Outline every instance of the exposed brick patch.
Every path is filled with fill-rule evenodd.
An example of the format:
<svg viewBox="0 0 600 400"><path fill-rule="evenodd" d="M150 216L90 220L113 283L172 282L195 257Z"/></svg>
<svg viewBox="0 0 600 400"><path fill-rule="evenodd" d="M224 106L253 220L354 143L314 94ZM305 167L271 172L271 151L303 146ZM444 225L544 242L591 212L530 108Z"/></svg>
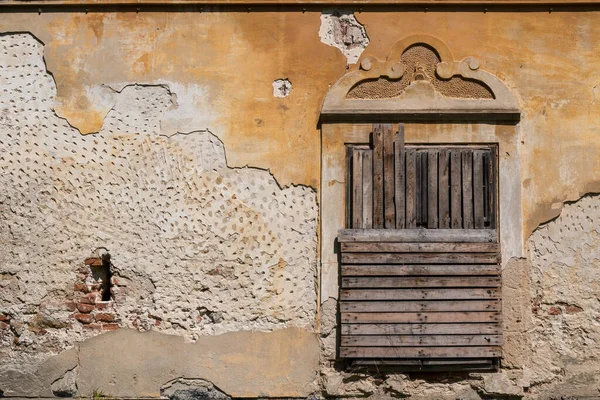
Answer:
<svg viewBox="0 0 600 400"><path fill-rule="evenodd" d="M548 310L548 314L551 315L558 315L562 314L562 310L558 307L550 307Z"/></svg>
<svg viewBox="0 0 600 400"><path fill-rule="evenodd" d="M112 322L114 321L114 317L112 314L106 313L98 313L96 314L95 315L95 320L99 322Z"/></svg>
<svg viewBox="0 0 600 400"><path fill-rule="evenodd" d="M85 324L88 324L94 321L94 317L89 314L85 314L77 313L73 315L74 318L81 322Z"/></svg>
<svg viewBox="0 0 600 400"><path fill-rule="evenodd" d="M80 313L89 313L94 310L95 310L95 305L83 303L76 303L78 304L76 306Z"/></svg>
<svg viewBox="0 0 600 400"><path fill-rule="evenodd" d="M0 330L5 330L10 329L10 325L2 321L0 321Z"/></svg>
<svg viewBox="0 0 600 400"><path fill-rule="evenodd" d="M568 305L564 307L567 314L574 314L582 312L583 310L581 307L573 305Z"/></svg>
<svg viewBox="0 0 600 400"><path fill-rule="evenodd" d="M112 331L117 330L119 329L119 325L116 323L106 323L102 325L102 329L108 331Z"/></svg>

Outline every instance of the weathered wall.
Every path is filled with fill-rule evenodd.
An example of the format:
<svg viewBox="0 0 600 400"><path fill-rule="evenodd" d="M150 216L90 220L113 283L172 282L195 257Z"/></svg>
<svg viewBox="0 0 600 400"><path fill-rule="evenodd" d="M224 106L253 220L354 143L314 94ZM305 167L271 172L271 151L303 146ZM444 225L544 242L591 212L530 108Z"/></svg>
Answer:
<svg viewBox="0 0 600 400"><path fill-rule="evenodd" d="M535 229L560 213L563 202L597 190L600 180L599 100L600 65L595 46L600 38L600 12L447 12L339 12L230 12L205 7L204 12L80 13L5 13L0 23L0 75L0 390L7 396L51 396L53 392L88 395L95 390L129 397L171 395L181 376L190 385L213 385L230 396L306 396L310 395L439 398L599 396L597 378L598 290L595 280L599 266L598 230L593 226L600 199L593 195L566 206L559 218ZM319 108L329 85L338 79L359 54L383 59L394 42L415 32L435 36L450 46L456 60L475 55L483 68L502 79L519 99L523 117L509 135L516 152L502 157L520 160L520 175L503 175L521 183L522 231L511 240L511 247L525 237L524 256L504 260L505 368L502 373L424 381L399 375L378 376L341 372L324 362L334 349L335 301L323 297L323 320L319 319L317 225L322 151L318 126ZM74 310L84 259L98 256L106 250L111 254L116 290L109 312ZM441 141L450 130L454 141L471 138L457 127L430 127L408 133L414 142ZM118 327L137 329L105 333L101 314L109 314ZM131 347L130 368L103 349L115 347L118 356ZM166 359L169 371L152 369L145 380L137 372ZM107 367L92 385L90 375L99 364Z"/></svg>

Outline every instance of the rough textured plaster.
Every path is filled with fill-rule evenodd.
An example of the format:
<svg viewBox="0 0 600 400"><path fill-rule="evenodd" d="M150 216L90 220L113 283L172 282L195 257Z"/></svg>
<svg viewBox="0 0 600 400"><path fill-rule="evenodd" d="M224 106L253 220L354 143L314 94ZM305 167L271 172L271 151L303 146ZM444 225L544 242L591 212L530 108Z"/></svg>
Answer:
<svg viewBox="0 0 600 400"><path fill-rule="evenodd" d="M98 247L106 247L112 256L114 273L123 289L116 296L116 314L120 325L145 330L151 329L185 336L189 341L205 335L241 330L273 330L291 325L312 329L316 310L316 198L314 190L300 186L281 188L268 171L252 168L228 168L223 143L206 129L168 137L161 129L162 116L175 108L174 95L166 85L127 85L115 91L115 101L98 134L83 136L53 112L56 90L54 81L45 69L42 44L28 33L0 36L0 187L4 188L0 196L0 312L10 317L10 328L0 330L1 383L14 374L25 374L50 355L97 333L69 318L68 301L72 298L77 269Z"/></svg>
<svg viewBox="0 0 600 400"><path fill-rule="evenodd" d="M531 341L531 355L525 368L526 382L534 396L566 396L570 395L600 397L600 358L600 272L600 231L598 225L600 214L600 195L587 195L576 202L566 203L560 215L554 220L538 228L532 235L528 243L531 268L530 276L532 316L530 333Z"/></svg>
<svg viewBox="0 0 600 400"><path fill-rule="evenodd" d="M327 10L322 13L319 34L322 43L338 48L345 56L348 64L355 64L364 50L369 45L369 39L365 28L355 17L351 10Z"/></svg>

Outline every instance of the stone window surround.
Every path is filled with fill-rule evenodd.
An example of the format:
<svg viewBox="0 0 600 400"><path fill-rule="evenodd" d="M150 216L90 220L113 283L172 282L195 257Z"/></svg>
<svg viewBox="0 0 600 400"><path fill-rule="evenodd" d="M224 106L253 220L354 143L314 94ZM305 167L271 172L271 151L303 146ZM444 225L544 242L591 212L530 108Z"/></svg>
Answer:
<svg viewBox="0 0 600 400"><path fill-rule="evenodd" d="M450 52L440 40L429 36L419 35L406 38L396 43L384 63L368 57L367 68L346 74L331 87L325 99L321 112L321 185L320 202L321 206L320 247L321 262L320 269L320 298L321 304L329 298L338 299L339 293L339 255L336 243L338 231L346 226L346 144L368 144L373 122L405 123L405 142L415 144L497 144L499 156L498 207L500 240L502 248L503 268L512 257L522 257L524 252L521 197L520 142L519 121L520 113L517 102L506 86L492 74L479 70L479 63L473 58L469 57L459 62L454 61ZM348 91L360 81L388 75L384 72L390 69L405 49L416 43L424 43L436 49L446 69L451 70L451 74L481 81L491 88L495 98L491 100L413 98L367 100L346 98Z"/></svg>

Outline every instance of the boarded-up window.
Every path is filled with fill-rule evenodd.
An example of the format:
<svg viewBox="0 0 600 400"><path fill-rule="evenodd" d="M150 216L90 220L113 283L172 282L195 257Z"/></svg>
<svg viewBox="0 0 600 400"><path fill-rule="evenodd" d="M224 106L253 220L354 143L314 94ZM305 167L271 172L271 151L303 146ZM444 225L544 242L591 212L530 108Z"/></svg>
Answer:
<svg viewBox="0 0 600 400"><path fill-rule="evenodd" d="M497 367L502 343L500 253L497 230L496 195L496 145L413 145L404 143L403 127L394 133L390 124L375 124L371 144L348 146L348 178L347 229L340 231L339 239L341 251L341 332L340 357L353 359L356 364L391 364L403 366L407 369L491 369Z"/></svg>

